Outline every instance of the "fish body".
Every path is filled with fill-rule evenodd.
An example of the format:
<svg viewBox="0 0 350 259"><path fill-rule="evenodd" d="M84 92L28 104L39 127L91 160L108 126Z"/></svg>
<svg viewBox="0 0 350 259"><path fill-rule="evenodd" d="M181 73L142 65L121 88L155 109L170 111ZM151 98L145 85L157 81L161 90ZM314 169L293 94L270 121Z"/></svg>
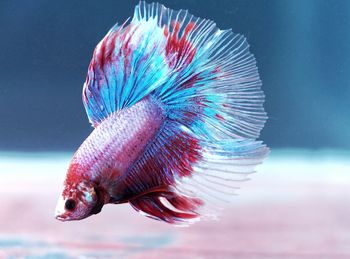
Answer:
<svg viewBox="0 0 350 259"><path fill-rule="evenodd" d="M66 190L76 190L79 183L86 182L90 182L95 192L99 191L100 198L105 202L121 203L127 199L125 185L121 183L137 159L142 153L149 142L155 137L165 118L164 113L155 100L149 98L145 98L133 106L114 113L99 124L96 128L83 143L74 155L71 161L67 174L67 178L65 182ZM60 219L64 220L64 212L56 211L56 214L61 215ZM79 195L82 196L83 192Z"/></svg>
<svg viewBox="0 0 350 259"><path fill-rule="evenodd" d="M62 220L78 220L100 212L105 203L127 203L148 217L176 224L187 224L206 216L213 215L206 208L232 196L238 182L244 180L268 154L268 148L256 139L267 118L263 108L264 96L260 88L261 84L254 59L243 36L220 30L211 21L194 17L186 11L174 11L156 3L148 4L141 1L135 9L134 17L129 24L115 25L96 47L83 88L83 101L89 120L95 129L79 148L72 158L56 209L56 218Z"/></svg>
<svg viewBox="0 0 350 259"><path fill-rule="evenodd" d="M81 168L78 173L82 172L90 179L94 181L102 181L112 170L116 177L122 176L133 164L142 153L147 145L156 135L164 120L163 112L156 103L149 99L144 99L133 106L119 112L114 113L101 123L84 142L75 154L70 165L75 169L68 172L73 174L77 174L77 168Z"/></svg>

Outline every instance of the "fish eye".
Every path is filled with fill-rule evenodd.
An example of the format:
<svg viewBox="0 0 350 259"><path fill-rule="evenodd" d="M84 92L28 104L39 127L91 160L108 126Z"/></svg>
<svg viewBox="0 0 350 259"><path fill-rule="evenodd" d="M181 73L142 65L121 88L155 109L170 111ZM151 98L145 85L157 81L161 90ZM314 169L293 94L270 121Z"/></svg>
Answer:
<svg viewBox="0 0 350 259"><path fill-rule="evenodd" d="M75 200L71 199L68 199L65 203L65 209L67 209L69 211L73 211L75 209L76 205L76 204Z"/></svg>

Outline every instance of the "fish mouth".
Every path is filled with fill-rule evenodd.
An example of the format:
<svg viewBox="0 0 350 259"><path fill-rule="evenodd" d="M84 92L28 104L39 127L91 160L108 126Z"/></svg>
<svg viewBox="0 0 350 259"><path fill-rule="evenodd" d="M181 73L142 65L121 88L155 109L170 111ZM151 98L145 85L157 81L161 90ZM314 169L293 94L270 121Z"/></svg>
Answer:
<svg viewBox="0 0 350 259"><path fill-rule="evenodd" d="M62 215L57 215L56 214L55 219L62 221L67 221L68 220L67 216L63 214L64 215L60 214Z"/></svg>

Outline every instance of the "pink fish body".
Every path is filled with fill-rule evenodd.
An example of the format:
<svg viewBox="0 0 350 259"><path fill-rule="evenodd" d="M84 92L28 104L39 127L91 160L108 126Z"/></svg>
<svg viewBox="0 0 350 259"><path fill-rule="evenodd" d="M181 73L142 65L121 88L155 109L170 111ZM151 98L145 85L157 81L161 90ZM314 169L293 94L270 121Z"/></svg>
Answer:
<svg viewBox="0 0 350 259"><path fill-rule="evenodd" d="M175 224L186 224L216 213L208 207L218 205L220 201L231 198L237 182L244 180L267 155L269 149L256 139L267 118L263 108L264 99L254 57L250 53L245 38L230 31L219 31L213 22L194 17L186 11L174 11L158 4L148 4L141 2L136 6L133 20L127 25L113 27L95 49L83 91L83 101L90 121L95 128L73 156L56 209L56 218L60 220L78 220L100 212L104 205L110 203L118 204L128 202L138 211L149 217Z"/></svg>

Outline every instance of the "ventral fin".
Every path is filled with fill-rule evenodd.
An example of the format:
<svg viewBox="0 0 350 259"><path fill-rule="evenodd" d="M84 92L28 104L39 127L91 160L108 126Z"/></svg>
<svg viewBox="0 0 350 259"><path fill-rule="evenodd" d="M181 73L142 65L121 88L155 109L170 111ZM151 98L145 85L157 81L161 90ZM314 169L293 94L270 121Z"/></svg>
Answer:
<svg viewBox="0 0 350 259"><path fill-rule="evenodd" d="M195 212L198 206L199 206L203 203L199 199L187 197L176 193L170 190L164 192L155 192L143 195L135 199L130 200L129 202L134 209L140 212L146 216L154 219L164 221L168 223L175 224L179 225L188 224L196 220L199 216L199 214Z"/></svg>

